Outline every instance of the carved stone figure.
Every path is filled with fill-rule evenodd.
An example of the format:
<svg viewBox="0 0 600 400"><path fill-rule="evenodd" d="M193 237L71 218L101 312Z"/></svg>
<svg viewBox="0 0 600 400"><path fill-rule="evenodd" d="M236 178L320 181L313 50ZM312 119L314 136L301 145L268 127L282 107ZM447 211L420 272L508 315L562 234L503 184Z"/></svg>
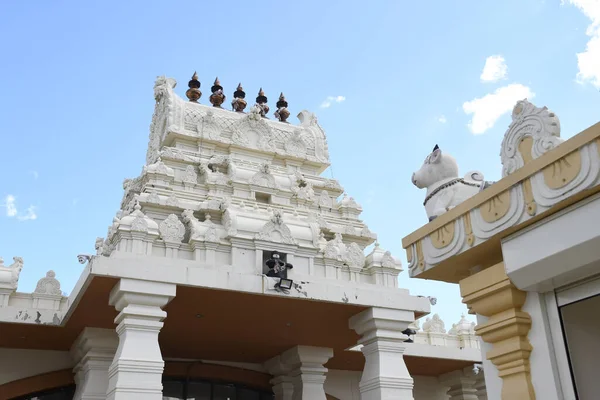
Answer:
<svg viewBox="0 0 600 400"><path fill-rule="evenodd" d="M458 178L458 166L455 159L451 156L442 152L440 148L436 145L433 150L426 158L422 167L412 175L412 183L419 188L427 188L427 193L423 204L430 222L431 221L479 192L487 187L488 183L483 180L483 175L477 171L473 171L466 174L464 178Z"/></svg>
<svg viewBox="0 0 600 400"><path fill-rule="evenodd" d="M60 283L55 277L55 272L51 270L47 272L45 277L39 280L36 286L34 293L41 294L56 295L60 296L62 293L60 289Z"/></svg>
<svg viewBox="0 0 600 400"><path fill-rule="evenodd" d="M185 234L185 227L179 219L175 214L171 214L159 224L159 230L161 237L165 242L176 243L181 243Z"/></svg>
<svg viewBox="0 0 600 400"><path fill-rule="evenodd" d="M444 322L441 319L438 314L434 314L432 318L427 317L426 321L423 325L423 331L427 333L446 333L445 326Z"/></svg>

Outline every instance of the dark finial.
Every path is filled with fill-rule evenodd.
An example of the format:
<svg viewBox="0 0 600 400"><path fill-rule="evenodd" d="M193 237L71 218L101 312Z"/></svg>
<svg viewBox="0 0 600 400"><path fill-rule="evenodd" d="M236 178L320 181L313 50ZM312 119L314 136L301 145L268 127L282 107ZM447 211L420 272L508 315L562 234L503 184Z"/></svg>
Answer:
<svg viewBox="0 0 600 400"><path fill-rule="evenodd" d="M281 93L278 101L276 104L277 108L278 108L274 115L280 122L287 122L287 118L290 116L290 112L287 110L288 104L283 93Z"/></svg>
<svg viewBox="0 0 600 400"><path fill-rule="evenodd" d="M276 105L279 108L286 107L287 109L288 105L288 104L283 93L281 93L279 97L279 99Z"/></svg>
<svg viewBox="0 0 600 400"><path fill-rule="evenodd" d="M269 111L269 107L267 104L268 99L267 98L262 88L260 88L258 95L256 98L256 102L258 106L260 109L260 114L261 116L266 118L266 115Z"/></svg>
<svg viewBox="0 0 600 400"><path fill-rule="evenodd" d="M239 83L235 92L234 93L234 98L239 98L244 99L246 94L245 93L243 90L242 84L240 83Z"/></svg>
<svg viewBox="0 0 600 400"><path fill-rule="evenodd" d="M243 112L248 103L244 100L246 95L244 91L241 83L239 83L236 90L233 95L234 99L232 101L232 106L234 111L239 112Z"/></svg>
<svg viewBox="0 0 600 400"><path fill-rule="evenodd" d="M201 96L202 94L200 90L199 89L201 85L201 84L195 71L191 79L188 83L188 85L189 89L186 91L186 95L191 102L198 102L198 100Z"/></svg>
<svg viewBox="0 0 600 400"><path fill-rule="evenodd" d="M435 150L439 150L439 147L436 143L435 147L434 147L432 152L437 151Z"/></svg>
<svg viewBox="0 0 600 400"><path fill-rule="evenodd" d="M225 101L225 96L223 93L223 88L220 84L218 77L217 77L214 82L213 86L211 87L211 91L212 93L209 99L214 108L215 107L221 108L221 104Z"/></svg>
<svg viewBox="0 0 600 400"><path fill-rule="evenodd" d="M268 100L262 88L260 88L256 101L259 104L263 104L268 102Z"/></svg>

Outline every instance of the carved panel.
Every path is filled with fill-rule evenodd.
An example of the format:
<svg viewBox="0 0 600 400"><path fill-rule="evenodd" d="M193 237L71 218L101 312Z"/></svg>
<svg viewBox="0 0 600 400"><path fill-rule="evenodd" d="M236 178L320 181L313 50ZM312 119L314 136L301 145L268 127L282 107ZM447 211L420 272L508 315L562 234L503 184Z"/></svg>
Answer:
<svg viewBox="0 0 600 400"><path fill-rule="evenodd" d="M510 191L507 190L492 198L481 205L479 209L481 215L484 221L491 223L497 221L506 215L510 207Z"/></svg>
<svg viewBox="0 0 600 400"><path fill-rule="evenodd" d="M438 249L444 248L450 244L454 238L456 221L452 221L433 232L430 236L431 242L434 247Z"/></svg>
<svg viewBox="0 0 600 400"><path fill-rule="evenodd" d="M576 150L543 169L542 172L544 176L544 180L547 186L552 189L558 189L566 185L575 179L579 174L581 170L581 154L579 150Z"/></svg>
<svg viewBox="0 0 600 400"><path fill-rule="evenodd" d="M470 212L467 212L463 217L465 229L466 241L469 246L473 246L474 242L474 237L472 227Z"/></svg>

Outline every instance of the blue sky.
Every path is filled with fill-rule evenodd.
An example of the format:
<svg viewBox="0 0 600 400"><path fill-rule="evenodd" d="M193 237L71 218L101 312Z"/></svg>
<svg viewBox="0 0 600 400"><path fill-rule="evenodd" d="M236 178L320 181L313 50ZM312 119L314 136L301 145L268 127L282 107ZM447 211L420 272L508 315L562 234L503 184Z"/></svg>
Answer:
<svg viewBox="0 0 600 400"><path fill-rule="evenodd" d="M350 194L364 206L363 220L379 235L380 245L407 263L400 239L427 222L422 205L424 193L411 185L409 177L436 143L457 158L461 173L474 169L482 171L490 181L501 177L499 151L512 103L527 95L536 105L546 105L560 116L563 135L566 139L598 121L600 101L600 0L541 1L537 0L473 1L345 1L262 2L130 1L79 2L75 1L1 2L0 11L1 75L5 77L0 98L1 142L0 171L0 254L8 265L14 255L25 257L19 290L30 292L49 268L55 270L64 290L70 293L83 267L76 260L77 253L92 253L96 236L103 236L120 204L123 178L138 176L143 166L153 105L153 82L159 74L177 79L177 92L183 96L191 74L198 71L206 104L211 83L218 76L229 98L240 80L251 100L262 85L273 107L279 92L285 92L293 115L304 108L316 112L327 134L333 167L325 173L338 179ZM456 285L410 279L403 271L399 283L415 294L438 296L438 305L432 308L450 325L464 311Z"/></svg>

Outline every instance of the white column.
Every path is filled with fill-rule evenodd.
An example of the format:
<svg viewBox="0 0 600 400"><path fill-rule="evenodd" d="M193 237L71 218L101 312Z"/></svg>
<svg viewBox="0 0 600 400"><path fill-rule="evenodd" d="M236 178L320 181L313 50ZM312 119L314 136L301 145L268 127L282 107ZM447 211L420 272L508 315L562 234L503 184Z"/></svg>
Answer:
<svg viewBox="0 0 600 400"><path fill-rule="evenodd" d="M448 394L450 400L478 400L477 391L474 386L479 378L468 368L464 370L457 370L442 375L438 378L441 384L449 387Z"/></svg>
<svg viewBox="0 0 600 400"><path fill-rule="evenodd" d="M482 369L481 367L479 372L476 376L476 381L474 387L476 390L477 399L480 400L488 400L487 391L487 390L483 368Z"/></svg>
<svg viewBox="0 0 600 400"><path fill-rule="evenodd" d="M277 356L265 362L264 365L269 374L273 375L273 379L270 380L273 390L275 396L273 400L293 400L293 385L292 378L288 375L290 371L290 367L281 361L281 356Z"/></svg>
<svg viewBox="0 0 600 400"><path fill-rule="evenodd" d="M91 328L87 327L82 332L71 347L71 354L76 364L73 371L75 375L76 391L73 400L105 400L108 386L108 371L117 349L119 340L115 331L110 329Z"/></svg>
<svg viewBox="0 0 600 400"><path fill-rule="evenodd" d="M358 342L363 345L362 349L365 359L365 365L359 386L362 400L413 400L413 380L409 373L403 358L403 354L408 344L403 341L407 338L401 333L414 321L414 313L411 311L381 308L370 308L352 317L349 322L350 327L363 337Z"/></svg>
<svg viewBox="0 0 600 400"><path fill-rule="evenodd" d="M324 385L326 378L327 369L323 366L329 359L333 357L333 350L329 348L325 348L306 346L297 346L288 350L281 355L281 361L290 367L289 377L291 378L293 385L293 395L292 400L326 400Z"/></svg>
<svg viewBox="0 0 600 400"><path fill-rule="evenodd" d="M108 302L120 312L115 321L118 325L116 329L119 339L119 345L114 359L109 369L109 382L107 394L107 400L162 400L162 375L164 364L158 341L158 336L167 313L161 309L176 295L176 285L171 284L130 279L121 279L111 292Z"/></svg>

